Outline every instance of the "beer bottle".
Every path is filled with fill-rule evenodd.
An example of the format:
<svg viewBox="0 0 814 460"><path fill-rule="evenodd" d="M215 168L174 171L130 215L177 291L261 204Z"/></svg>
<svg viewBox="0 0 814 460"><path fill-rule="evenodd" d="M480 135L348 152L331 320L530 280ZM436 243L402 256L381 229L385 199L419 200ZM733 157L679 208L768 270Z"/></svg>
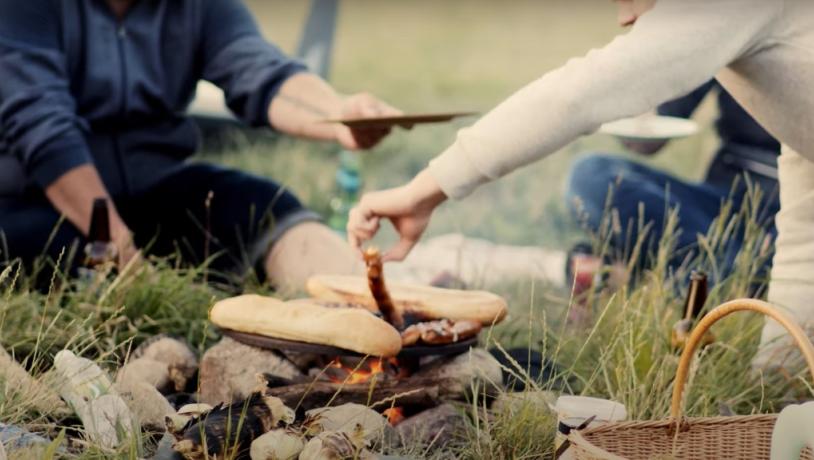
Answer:
<svg viewBox="0 0 814 460"><path fill-rule="evenodd" d="M672 332L671 341L673 348L678 349L682 349L696 321L700 315L706 302L708 293L707 275L703 272L699 271L693 271L690 277L690 283L684 305L683 314L683 318L674 325ZM714 337L709 332L704 336L702 346L708 345L714 341Z"/></svg>
<svg viewBox="0 0 814 460"><path fill-rule="evenodd" d="M88 242L84 248L85 259L83 265L85 269L92 271L103 265L115 260L116 256L116 248L111 239L108 205L106 198L98 198L94 200L88 237Z"/></svg>
<svg viewBox="0 0 814 460"><path fill-rule="evenodd" d="M698 271L692 271L690 278L690 284L685 302L683 319L689 319L694 321L700 314L706 302L708 293L707 276L704 272Z"/></svg>

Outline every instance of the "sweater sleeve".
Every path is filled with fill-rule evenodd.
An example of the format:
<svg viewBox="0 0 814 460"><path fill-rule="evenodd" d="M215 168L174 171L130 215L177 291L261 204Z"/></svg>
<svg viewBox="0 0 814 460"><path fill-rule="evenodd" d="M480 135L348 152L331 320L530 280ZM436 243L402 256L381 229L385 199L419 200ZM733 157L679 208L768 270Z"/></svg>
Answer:
<svg viewBox="0 0 814 460"><path fill-rule="evenodd" d="M83 123L76 114L76 103L70 92L65 58L59 47L60 26L57 5L47 0L34 0L23 2L12 0L0 0L0 100L0 136L9 153L16 155L23 166L26 175L43 189L73 167L92 162L83 133Z"/></svg>
<svg viewBox="0 0 814 460"><path fill-rule="evenodd" d="M594 50L547 74L518 91L470 127L460 131L454 144L430 163L429 170L447 196L458 199L468 195L480 184L493 180L556 151L580 136L592 133L603 123L645 112L664 102L688 93L714 76L722 68L757 49L767 34L771 23L782 8L782 2L759 0L658 0L655 7L641 17L629 32L616 38L602 49Z"/></svg>
<svg viewBox="0 0 814 460"><path fill-rule="evenodd" d="M253 126L269 126L268 109L270 102L286 79L296 73L307 70L303 64L287 57L275 46L264 39L258 29L250 12L240 0L211 0L206 3L203 27L203 78L215 84L224 91L228 107L243 121Z"/></svg>

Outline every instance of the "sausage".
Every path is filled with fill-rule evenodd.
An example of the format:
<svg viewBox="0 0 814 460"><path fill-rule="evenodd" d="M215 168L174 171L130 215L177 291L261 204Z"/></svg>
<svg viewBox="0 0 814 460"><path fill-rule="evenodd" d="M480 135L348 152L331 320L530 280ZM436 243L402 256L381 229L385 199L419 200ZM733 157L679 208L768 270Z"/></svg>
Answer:
<svg viewBox="0 0 814 460"><path fill-rule="evenodd" d="M413 345L419 342L429 345L441 345L459 342L475 336L479 333L482 327L480 323L476 321L466 320L454 322L446 319L418 323L409 327L402 332L402 346L408 346Z"/></svg>
<svg viewBox="0 0 814 460"><path fill-rule="evenodd" d="M404 320L401 314L396 308L388 291L384 281L383 266L379 250L370 246L364 253L364 259L367 266L367 275L369 288L374 299L385 320L400 331L404 330L405 326Z"/></svg>

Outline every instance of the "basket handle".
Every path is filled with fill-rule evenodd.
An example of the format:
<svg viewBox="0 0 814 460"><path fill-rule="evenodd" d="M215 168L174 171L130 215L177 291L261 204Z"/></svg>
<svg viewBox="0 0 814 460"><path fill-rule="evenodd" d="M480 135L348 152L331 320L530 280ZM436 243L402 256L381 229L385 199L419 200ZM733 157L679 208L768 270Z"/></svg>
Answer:
<svg viewBox="0 0 814 460"><path fill-rule="evenodd" d="M739 311L754 311L773 318L787 330L804 356L813 380L814 380L814 347L802 329L788 314L766 302L753 299L738 299L721 304L706 314L692 330L680 358L672 396L671 415L675 420L681 416L684 387L687 381L690 366L695 352L709 328L720 319L732 313Z"/></svg>

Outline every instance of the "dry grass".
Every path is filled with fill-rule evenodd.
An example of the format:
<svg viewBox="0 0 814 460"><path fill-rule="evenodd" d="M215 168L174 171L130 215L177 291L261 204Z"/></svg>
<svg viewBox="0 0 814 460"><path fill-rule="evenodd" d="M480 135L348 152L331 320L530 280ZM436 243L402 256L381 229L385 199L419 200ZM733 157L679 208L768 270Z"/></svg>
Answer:
<svg viewBox="0 0 814 460"><path fill-rule="evenodd" d="M516 88L616 34L610 2L537 1L495 2L483 1L409 2L359 0L343 2L332 82L345 91L369 90L408 110L488 109ZM560 288L519 280L511 285L489 287L510 299L512 319L494 330L491 345L528 347L560 363L560 376L573 382L577 393L617 399L625 404L633 418L665 417L677 358L669 346L669 330L679 311L685 272L668 272L665 262L672 249L669 230L647 271L637 272L638 285L592 298L596 324L578 331L563 325L571 300ZM213 301L230 293L201 283L202 269L179 268L170 261L155 261L157 269L93 292L57 275L50 293L33 291L26 277L14 267L0 275L0 335L3 345L45 382L54 353L65 346L95 359L112 371L133 344L158 332L180 334L201 350L216 337L205 318ZM562 179L573 156L587 150L618 150L612 139L590 135L543 162L482 189L466 202L447 205L436 217L430 233L457 231L503 243L542 244L561 248L575 233L561 201ZM693 375L687 412L694 415L715 414L721 402L743 413L774 411L786 398L809 394L799 380L778 375L760 376L749 373L749 361L757 345L761 320L747 314L727 320L715 330L720 340L704 352ZM335 160L333 148L260 136L236 137L228 152L208 152L208 158L282 180L315 209L325 211L332 191ZM455 450L410 451L433 458L545 458L551 454L555 420L547 409L529 405L485 419L477 401L468 408L472 423ZM364 158L366 186L376 188L403 183L453 140L457 124L399 132ZM715 272L714 257L735 225L748 229L747 247L738 259L735 272L715 285L709 304L747 294L764 256L759 252L761 237L748 206L743 210L723 209L719 224L700 242L709 250L686 265ZM91 448L74 454L56 453L56 446L66 447L59 428L70 422L62 414L34 411L32 398L2 384L0 395L0 421L25 426L56 440L42 458L135 458L146 452L140 437L117 453ZM290 51L295 46L306 2L251 0L268 35ZM708 129L701 136L678 142L652 161L691 179L699 176L714 142ZM705 105L699 117L708 122L715 112ZM594 235L597 247L603 248L607 234ZM528 382L536 388L549 389L549 382ZM10 458L31 458L30 453L16 452Z"/></svg>

